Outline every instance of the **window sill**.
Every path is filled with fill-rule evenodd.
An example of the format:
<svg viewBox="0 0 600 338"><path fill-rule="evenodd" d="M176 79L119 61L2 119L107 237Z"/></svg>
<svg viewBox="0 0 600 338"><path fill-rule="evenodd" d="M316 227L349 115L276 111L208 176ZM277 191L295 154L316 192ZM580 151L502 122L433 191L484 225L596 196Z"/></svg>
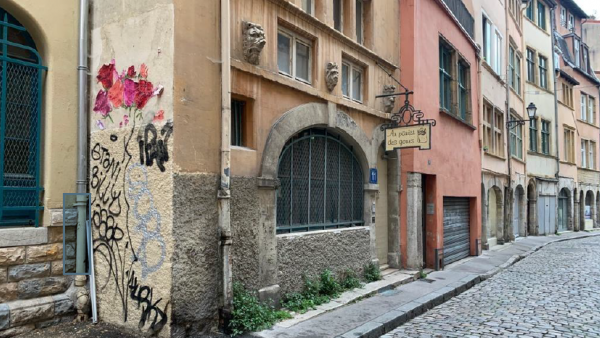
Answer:
<svg viewBox="0 0 600 338"><path fill-rule="evenodd" d="M248 147L242 146L238 146L232 145L231 148L232 150L247 151L252 152L256 152L256 149L255 149Z"/></svg>
<svg viewBox="0 0 600 338"><path fill-rule="evenodd" d="M579 122L595 128L598 129L600 129L600 127L597 126L586 121L582 120L578 118L577 119L578 123Z"/></svg>
<svg viewBox="0 0 600 338"><path fill-rule="evenodd" d="M525 15L522 17L528 21L535 27L542 32L547 35L550 36L550 33L546 30L540 27L537 23L530 19ZM536 15L537 13L537 8L536 10Z"/></svg>
<svg viewBox="0 0 600 338"><path fill-rule="evenodd" d="M585 168L577 166L579 167L576 167L580 170L591 172L600 173L600 171L595 169Z"/></svg>
<svg viewBox="0 0 600 338"><path fill-rule="evenodd" d="M574 111L574 107L568 105L564 103L559 100L558 99L558 103L568 109L572 111Z"/></svg>
<svg viewBox="0 0 600 338"><path fill-rule="evenodd" d="M491 157L505 161L506 159L506 157L499 155L494 154L489 152L490 151L484 151L484 154Z"/></svg>
<svg viewBox="0 0 600 338"><path fill-rule="evenodd" d="M354 103L363 105L366 104L362 101L357 100L344 95L343 94L343 99L354 102Z"/></svg>
<svg viewBox="0 0 600 338"><path fill-rule="evenodd" d="M361 226L356 226L340 228L335 228L322 230L302 231L295 232L291 233L280 233L276 234L276 237L281 238L299 237L312 236L322 234L350 231L369 231L370 227L363 225L359 225Z"/></svg>
<svg viewBox="0 0 600 338"><path fill-rule="evenodd" d="M522 159L519 158L514 155L511 155L511 159L516 161L524 165L527 163Z"/></svg>
<svg viewBox="0 0 600 338"><path fill-rule="evenodd" d="M527 154L529 155L542 157L554 159L556 160L556 156L548 154L545 154L541 152L536 152L528 150Z"/></svg>
<svg viewBox="0 0 600 338"><path fill-rule="evenodd" d="M468 122L460 118L453 114L449 111L443 108L439 108L440 113L444 113L443 114L452 118L468 127L473 130L477 130L477 128L475 126Z"/></svg>
<svg viewBox="0 0 600 338"><path fill-rule="evenodd" d="M572 166L576 166L576 163L572 162L564 161L559 161L561 165L562 164Z"/></svg>
<svg viewBox="0 0 600 338"><path fill-rule="evenodd" d="M527 79L526 83L531 85L542 91L552 95L554 95L554 93L548 89L542 87L536 83L528 80Z"/></svg>
<svg viewBox="0 0 600 338"><path fill-rule="evenodd" d="M502 79L500 75L495 72L495 71L487 61L483 60L482 64L485 69L494 77L495 77L498 82L503 86L505 85L505 81L503 80Z"/></svg>

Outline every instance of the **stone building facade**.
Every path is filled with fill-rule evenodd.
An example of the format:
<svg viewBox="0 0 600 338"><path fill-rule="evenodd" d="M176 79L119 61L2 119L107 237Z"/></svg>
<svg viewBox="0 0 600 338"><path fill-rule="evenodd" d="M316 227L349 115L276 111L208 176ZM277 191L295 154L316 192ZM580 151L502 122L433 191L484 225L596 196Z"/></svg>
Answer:
<svg viewBox="0 0 600 338"><path fill-rule="evenodd" d="M365 265L373 262L399 266L398 207L398 155L382 153L383 133L379 127L388 118L395 101L375 98L395 84L387 73L399 74L397 2L354 1L326 2L270 0L231 0L229 10L231 69L222 70L220 31L221 1L160 0L141 4L125 1L108 4L94 0L91 26L90 165L95 263L100 319L126 328L160 336L206 335L216 331L227 294L222 267L224 247L230 243L232 279L270 299L302 288L304 276L313 277L329 268L336 274L351 268L360 274ZM221 173L221 72L231 73L231 164ZM231 234L220 232L223 217L230 217ZM379 182L369 183L371 168L379 168ZM224 198L229 201L229 214L218 208ZM222 174L231 178L230 186L224 186Z"/></svg>
<svg viewBox="0 0 600 338"><path fill-rule="evenodd" d="M73 277L63 275L63 251L69 268L74 264L74 237L75 231L73 213L63 219L63 193L75 191L77 114L76 97L77 14L77 1L46 2L7 0L0 3L0 30L6 30L9 42L16 43L21 47L8 47L1 62L6 78L1 87L7 98L2 105L1 119L5 124L0 133L2 148L0 162L2 166L0 173L0 337L24 334L34 329L47 326L75 318ZM63 245L63 222L67 227Z"/></svg>

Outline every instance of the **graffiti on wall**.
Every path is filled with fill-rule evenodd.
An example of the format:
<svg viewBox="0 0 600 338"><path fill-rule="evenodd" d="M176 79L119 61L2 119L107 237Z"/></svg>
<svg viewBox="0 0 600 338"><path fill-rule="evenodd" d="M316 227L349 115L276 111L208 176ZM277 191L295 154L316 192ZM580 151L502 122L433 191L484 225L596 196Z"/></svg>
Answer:
<svg viewBox="0 0 600 338"><path fill-rule="evenodd" d="M93 111L101 116L96 121L96 126L101 130L105 129L108 124L116 124L115 120L119 121L119 127L123 127L129 125L131 119L142 121L143 117L143 109L151 98L157 96L161 95L164 89L162 85L155 86L148 79L148 67L144 64L141 65L138 73L133 65L119 74L115 65L115 59L108 64L103 65L98 72L96 78L101 87L96 96ZM160 110L154 118L157 121L161 121L164 115L164 111Z"/></svg>
<svg viewBox="0 0 600 338"><path fill-rule="evenodd" d="M169 121L163 125L158 124L164 119L164 112L144 114L142 110L149 99L160 94L161 88L155 88L146 80L148 71L144 64L137 75L133 66L120 75L115 72L114 61L107 65L102 66L97 77L103 88L97 96L94 111L102 115L101 123L112 120L123 110L121 127L128 126L131 130L111 134L108 140L94 143L90 152L91 164L90 183L92 195L92 222L94 229L93 247L98 265L106 266L107 274L98 276L99 294L113 290L122 308L123 322L130 320L132 308L139 312L138 328L150 334L159 332L168 321L167 314L169 302L154 296L155 292L151 277L164 265L167 247L161 231L162 220L153 191L154 186L148 177L152 171L160 175L166 171L165 164L169 161L168 143L173 131L173 123ZM142 126L136 127L137 121L144 121ZM133 134L139 129L136 140ZM135 151L139 151L139 157L134 155Z"/></svg>

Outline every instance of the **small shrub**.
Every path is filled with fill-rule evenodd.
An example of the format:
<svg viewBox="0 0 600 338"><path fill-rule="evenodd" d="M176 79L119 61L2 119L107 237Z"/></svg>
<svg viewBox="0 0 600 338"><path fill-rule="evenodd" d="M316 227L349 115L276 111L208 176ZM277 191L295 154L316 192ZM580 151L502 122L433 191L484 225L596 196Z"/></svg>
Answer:
<svg viewBox="0 0 600 338"><path fill-rule="evenodd" d="M342 290L342 288L331 271L327 269L320 275L320 285L319 294L333 297L337 297Z"/></svg>
<svg viewBox="0 0 600 338"><path fill-rule="evenodd" d="M287 311L277 311L272 307L259 301L255 293L249 292L239 283L235 283L233 287L233 308L232 319L229 324L229 328L233 336L236 336L247 332L263 330L272 327L276 322L292 317Z"/></svg>
<svg viewBox="0 0 600 338"><path fill-rule="evenodd" d="M377 281L382 279L380 270L378 265L372 262L368 264L367 264L364 269L364 278L365 278L367 282L372 282Z"/></svg>
<svg viewBox="0 0 600 338"><path fill-rule="evenodd" d="M350 290L356 288L361 287L361 283L358 277L357 276L356 272L350 269L346 269L344 273L341 282L341 287L345 290Z"/></svg>
<svg viewBox="0 0 600 338"><path fill-rule="evenodd" d="M297 293L291 293L285 295L282 302L282 306L287 309L299 313L304 313L310 309L314 309L315 305L313 299L309 298L307 299L303 294Z"/></svg>
<svg viewBox="0 0 600 338"><path fill-rule="evenodd" d="M318 295L321 287L318 281L319 280L312 280L306 276L304 276L304 289L303 294L306 296L314 296Z"/></svg>
<svg viewBox="0 0 600 338"><path fill-rule="evenodd" d="M419 273L419 277L420 279L424 279L427 278L428 274L423 271L423 269L420 269Z"/></svg>

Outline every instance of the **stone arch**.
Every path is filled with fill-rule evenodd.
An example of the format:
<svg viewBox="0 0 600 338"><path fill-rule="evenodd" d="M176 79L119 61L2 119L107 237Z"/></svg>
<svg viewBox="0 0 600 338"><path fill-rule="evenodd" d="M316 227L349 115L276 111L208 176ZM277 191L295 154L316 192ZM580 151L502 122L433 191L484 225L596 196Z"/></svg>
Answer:
<svg viewBox="0 0 600 338"><path fill-rule="evenodd" d="M294 108L282 115L273 125L268 135L262 156L260 177L264 179L277 179L277 174L279 157L286 143L291 137L304 130L314 127L326 127L340 134L343 140L347 143L352 146L363 170L364 178L368 183L369 168L376 166L376 160L377 148L373 149L370 141L364 132L349 115L341 111L336 111L335 105L331 104L315 103L308 103Z"/></svg>
<svg viewBox="0 0 600 338"><path fill-rule="evenodd" d="M528 184L527 189L527 235L538 235L537 212L537 191L536 186L535 179L531 179Z"/></svg>
<svg viewBox="0 0 600 338"><path fill-rule="evenodd" d="M510 236L526 236L526 224L525 220L526 216L526 206L527 202L525 196L525 191L522 185L519 184L515 189L514 192L513 217L513 232Z"/></svg>
<svg viewBox="0 0 600 338"><path fill-rule="evenodd" d="M377 151L382 142L374 143L350 116L344 112L338 111L335 104L313 103L307 103L296 107L286 112L273 123L264 146L260 168L260 175L257 181L258 189L260 224L258 236L260 244L259 265L259 296L262 292L269 293L273 288L278 289L280 284L285 289L284 284L289 287L292 283L287 273L295 274L290 269L290 256L279 250L278 241L282 240L287 242L289 238L281 238L276 235L277 223L277 191L279 184L278 175L280 155L288 141L294 136L303 131L313 128L321 128L326 129L338 135L343 143L351 147L364 176L363 214L364 226L342 232L347 235L339 235L340 231L318 234L322 236L357 236L364 239L366 229L369 246L357 247L357 254L363 265L365 257L377 263L377 253L375 227L375 220L371 215L372 206L376 204L376 195L379 188L377 184L369 184L369 169L377 167ZM294 242L310 242L315 233L295 238ZM396 237L398 241L395 260L399 262L399 231ZM287 259L286 269L279 265L279 259ZM396 217L390 217L391 223L395 221L399 228L399 218L396 213ZM348 264L359 264L350 259ZM395 202L396 211L399 207L399 203Z"/></svg>
<svg viewBox="0 0 600 338"><path fill-rule="evenodd" d="M585 207L583 209L583 213L584 217L582 223L581 230L585 230L585 225L588 221L588 219L590 219L592 223L592 227L596 219L595 200L595 195L593 191L592 190L588 190L585 194L585 198L584 203Z"/></svg>
<svg viewBox="0 0 600 338"><path fill-rule="evenodd" d="M596 194L596 204L595 202L596 216L594 226L595 228L599 228L600 226L600 191L597 191Z"/></svg>
<svg viewBox="0 0 600 338"><path fill-rule="evenodd" d="M1 7L17 19L27 30L33 39L36 45L36 48L43 60L49 60L49 52L48 39L45 32L42 28L42 26L37 19L33 16L16 0L7 0L2 2Z"/></svg>
<svg viewBox="0 0 600 338"><path fill-rule="evenodd" d="M558 195L557 212L557 232L565 231L572 229L572 224L573 212L571 203L571 194L568 188L561 188Z"/></svg>
<svg viewBox="0 0 600 338"><path fill-rule="evenodd" d="M488 220L487 235L490 246L503 243L504 223L504 198L502 189L495 185L488 190Z"/></svg>

